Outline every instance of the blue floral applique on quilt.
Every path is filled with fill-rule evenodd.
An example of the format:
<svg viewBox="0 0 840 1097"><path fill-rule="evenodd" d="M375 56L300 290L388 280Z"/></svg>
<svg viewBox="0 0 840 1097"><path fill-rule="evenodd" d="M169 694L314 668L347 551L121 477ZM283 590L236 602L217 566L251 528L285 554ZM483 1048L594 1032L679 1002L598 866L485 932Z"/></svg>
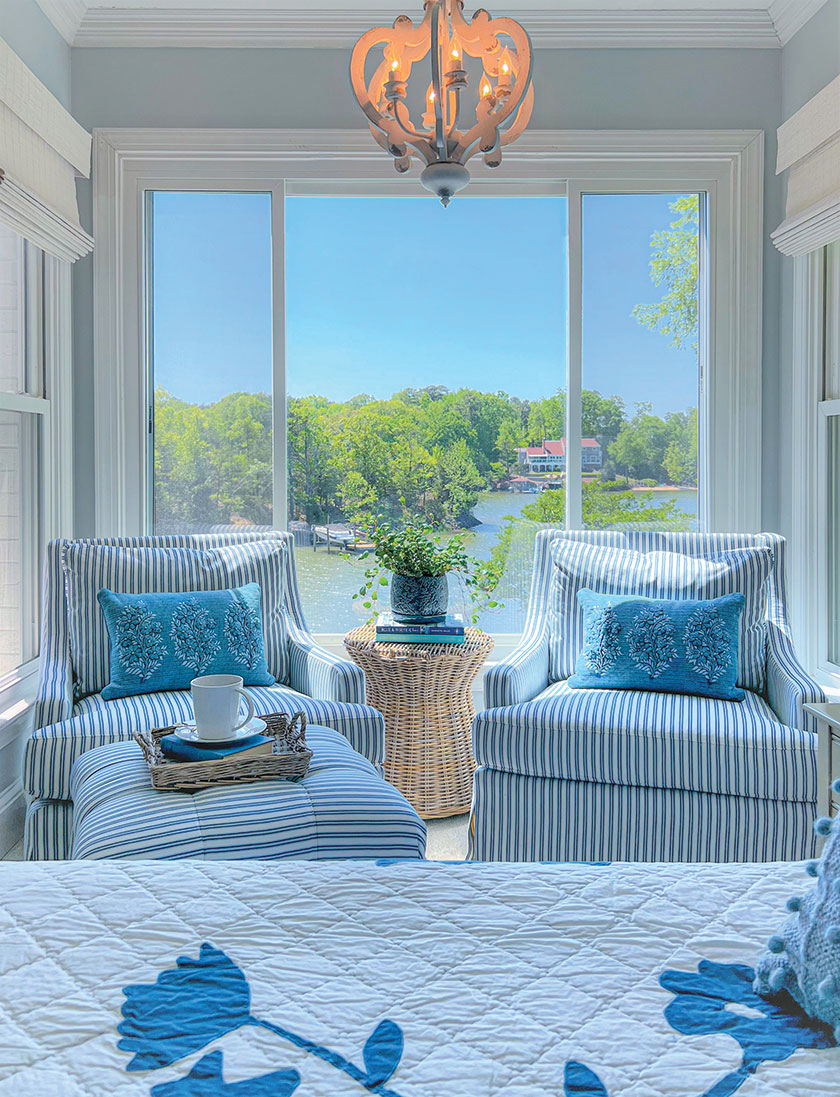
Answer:
<svg viewBox="0 0 840 1097"><path fill-rule="evenodd" d="M236 1029L249 1025L266 1030L307 1054L313 1055L358 1083L364 1090L385 1097L402 1097L388 1084L400 1068L404 1047L403 1029L391 1019L379 1020L361 1050L362 1067L333 1050L251 1013L250 987L241 969L222 951L206 943L201 946L198 957L179 957L174 968L161 972L155 983L126 986L118 1048L133 1054L126 1069L135 1071L168 1067ZM685 1035L727 1034L739 1043L743 1051L742 1064L697 1097L731 1097L763 1061L781 1062L800 1049L819 1049L837 1046L830 1028L807 1017L790 998L767 1001L753 991L754 970L747 965L715 963L704 959L696 972L665 970L659 984L673 995L663 1014L673 1029ZM302 1082L297 1069L283 1069L232 1084L223 1080L223 1052L217 1049L202 1057L184 1077L151 1087L151 1097L290 1097ZM609 1097L606 1086L590 1067L571 1059L564 1065L563 1097Z"/></svg>
<svg viewBox="0 0 840 1097"><path fill-rule="evenodd" d="M665 1010L665 1018L676 1031L687 1035L728 1034L742 1046L743 1060L738 1069L719 1080L703 1097L730 1097L763 1061L784 1061L800 1048L818 1049L836 1046L830 1028L804 1014L792 999L769 1001L753 991L755 972L750 966L737 964L719 964L704 959L698 965L698 973L668 970L660 976L660 985L675 996ZM734 1012L732 1005L740 1006L745 1012Z"/></svg>
<svg viewBox="0 0 840 1097"><path fill-rule="evenodd" d="M575 1061L570 1061L565 1064L564 1075L564 1097L608 1097L607 1090L597 1075L582 1063Z"/></svg>
<svg viewBox="0 0 840 1097"><path fill-rule="evenodd" d="M402 1097L386 1085L401 1064L404 1041L401 1027L387 1017L378 1023L362 1048L362 1068L339 1053L250 1013L250 988L242 971L224 952L204 942L197 957L178 957L175 968L162 971L155 983L124 987L123 1021L117 1026L121 1036L117 1047L134 1055L125 1069L132 1071L164 1068L197 1051L226 1034L244 1026L255 1026L266 1030L346 1074L365 1089L382 1097ZM186 1077L151 1088L153 1097L258 1097L285 1097L296 1089L300 1080L297 1070L283 1070L239 1083L225 1084L222 1073L222 1054L219 1050L203 1057Z"/></svg>
<svg viewBox="0 0 840 1097"><path fill-rule="evenodd" d="M233 1083L225 1083L223 1076L223 1053L219 1049L199 1059L187 1076L172 1082L157 1085L151 1088L151 1097L290 1097L300 1084L300 1074L294 1069L278 1071Z"/></svg>

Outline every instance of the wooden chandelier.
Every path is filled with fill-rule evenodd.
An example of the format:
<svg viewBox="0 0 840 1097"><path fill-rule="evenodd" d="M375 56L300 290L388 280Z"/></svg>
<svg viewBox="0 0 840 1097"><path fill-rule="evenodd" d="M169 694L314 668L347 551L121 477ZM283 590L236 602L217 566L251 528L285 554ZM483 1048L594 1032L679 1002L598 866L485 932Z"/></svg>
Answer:
<svg viewBox="0 0 840 1097"><path fill-rule="evenodd" d="M407 172L413 157L426 163L419 179L425 188L440 196L443 206L470 181L465 163L476 153L481 153L488 168L501 164L503 146L514 142L527 126L533 107L531 42L526 32L513 18L493 18L482 8L468 21L463 18L461 0L426 0L424 17L416 28L409 17L401 14L391 27L374 27L359 38L351 54L350 75L353 91L370 124L373 137L394 159L397 172ZM419 128L411 118L408 86L413 66L429 57L431 70ZM462 122L471 75L477 76L469 119ZM381 47L382 55L368 83L369 56Z"/></svg>

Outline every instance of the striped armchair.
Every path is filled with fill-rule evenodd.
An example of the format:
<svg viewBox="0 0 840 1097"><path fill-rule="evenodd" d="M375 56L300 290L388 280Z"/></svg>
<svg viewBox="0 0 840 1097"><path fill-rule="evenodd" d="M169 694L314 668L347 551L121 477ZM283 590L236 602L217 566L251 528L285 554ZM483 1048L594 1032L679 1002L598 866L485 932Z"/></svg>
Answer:
<svg viewBox="0 0 840 1097"><path fill-rule="evenodd" d="M24 748L23 782L28 801L24 842L26 859L65 859L68 855L72 810L70 776L73 763L82 753L105 744L130 739L133 730L163 726L192 718L190 691L153 692L104 702L99 692L104 680L84 686L84 674L90 675L90 658L83 666L79 651L74 649L73 628L84 630L83 643L95 648L95 631L103 628L95 598L99 587L141 590L199 590L187 561L206 550L222 550L232 553L241 582L255 581L276 593L277 609L272 623L265 622L267 660L278 685L248 688L258 714L279 710L303 710L309 722L342 732L356 751L379 767L384 761L384 719L378 711L364 704L364 675L356 665L319 647L306 628L297 585L292 538L284 532L267 533L195 535L77 541L57 540L47 546L43 585L43 617L39 683L34 725ZM153 578L145 577L142 586L121 586L121 563L132 550L183 550L175 567L170 553ZM68 556L85 564L74 572L68 565ZM107 680L107 650L98 673ZM106 561L95 566L89 562L105 555ZM241 585L215 581L214 586Z"/></svg>
<svg viewBox="0 0 840 1097"><path fill-rule="evenodd" d="M813 856L817 792L817 728L802 706L824 698L820 687L808 677L796 659L786 618L784 539L772 534L743 535L676 533L543 531L538 534L526 630L512 656L490 669L485 678L485 708L473 721L473 741L476 763L471 828L471 857L478 860L769 861ZM554 656L559 639L552 631L563 618L551 610L558 580L551 547L564 540L589 545L708 558L720 553L759 545L771 553L764 628L759 619L757 651L763 685L740 702L657 692L572 689Z"/></svg>

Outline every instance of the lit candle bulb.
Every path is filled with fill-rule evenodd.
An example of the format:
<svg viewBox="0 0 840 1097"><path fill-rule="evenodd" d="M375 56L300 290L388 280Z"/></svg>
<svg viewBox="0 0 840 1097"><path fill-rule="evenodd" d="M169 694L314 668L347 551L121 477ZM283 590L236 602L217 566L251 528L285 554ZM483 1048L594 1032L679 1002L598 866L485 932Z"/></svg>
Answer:
<svg viewBox="0 0 840 1097"><path fill-rule="evenodd" d="M459 70L463 68L463 54L457 36L453 34L450 44L449 50L450 58L450 63L449 68L452 70Z"/></svg>
<svg viewBox="0 0 840 1097"><path fill-rule="evenodd" d="M492 94L492 86L488 78L485 73L481 83L481 99L488 99Z"/></svg>
<svg viewBox="0 0 840 1097"><path fill-rule="evenodd" d="M435 92L432 84L430 83L427 90L427 109L422 118L423 125L428 129L434 128L435 122Z"/></svg>
<svg viewBox="0 0 840 1097"><path fill-rule="evenodd" d="M498 73L498 82L500 86L510 85L513 72L513 61L509 49L505 47L499 60Z"/></svg>
<svg viewBox="0 0 840 1097"><path fill-rule="evenodd" d="M390 49L386 55L389 65L389 80L400 80L400 59Z"/></svg>

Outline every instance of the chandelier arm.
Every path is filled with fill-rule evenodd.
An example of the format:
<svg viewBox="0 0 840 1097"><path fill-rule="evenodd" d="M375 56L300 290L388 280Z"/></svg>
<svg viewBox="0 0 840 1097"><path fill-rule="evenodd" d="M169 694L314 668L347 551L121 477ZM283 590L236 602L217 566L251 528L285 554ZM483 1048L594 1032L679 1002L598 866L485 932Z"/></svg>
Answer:
<svg viewBox="0 0 840 1097"><path fill-rule="evenodd" d="M442 7L440 0L436 0L431 6L435 13L431 23L431 65L435 120L434 131L434 142L438 152L438 159L446 160L446 141L444 135L444 128L442 87L440 65L440 14Z"/></svg>
<svg viewBox="0 0 840 1097"><path fill-rule="evenodd" d="M460 90L456 88L448 93L454 97L454 108L451 112L451 117L449 126L447 132L447 147L449 148L453 143L457 145L458 142L452 140L457 130L461 107Z"/></svg>
<svg viewBox="0 0 840 1097"><path fill-rule="evenodd" d="M408 109L403 102L396 102L394 105L394 117L397 123L408 138L412 140L427 140L425 133L421 132L416 129L411 121ZM403 118L403 114L408 123L407 125Z"/></svg>
<svg viewBox="0 0 840 1097"><path fill-rule="evenodd" d="M480 151L485 154L494 152L503 141L503 124L523 107L532 87L529 67L527 79L520 85L517 77L517 89L496 113L492 113L488 107L482 112L479 105L476 124L464 134L457 148L452 154L453 158L464 162ZM515 118L510 128L518 131L510 140L514 140L524 128L531 111L531 106L528 106L526 120L520 129L518 125L519 119ZM534 99L531 95L531 105Z"/></svg>
<svg viewBox="0 0 840 1097"><path fill-rule="evenodd" d="M510 126L500 132L499 136L501 147L510 144L519 138L529 123L534 105L534 86L531 82L522 101L519 111Z"/></svg>

